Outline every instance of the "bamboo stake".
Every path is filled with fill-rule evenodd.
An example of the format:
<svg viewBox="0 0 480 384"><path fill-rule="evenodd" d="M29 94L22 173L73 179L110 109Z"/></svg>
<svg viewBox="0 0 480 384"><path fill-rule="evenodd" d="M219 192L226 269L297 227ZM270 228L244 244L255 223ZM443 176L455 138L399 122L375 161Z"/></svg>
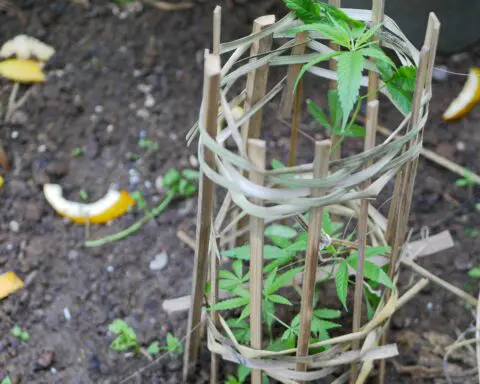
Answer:
<svg viewBox="0 0 480 384"><path fill-rule="evenodd" d="M291 117L295 91L294 86L297 78L302 67L302 64L291 64L288 69L285 89L282 96L281 107L279 113L279 117L282 119L286 119ZM301 32L296 34L295 41L295 46L292 48L291 55L301 55L305 52L307 45L307 36L308 36L306 32Z"/></svg>
<svg viewBox="0 0 480 384"><path fill-rule="evenodd" d="M368 87L367 100L370 101L377 99L377 93L379 85L379 77L377 72L373 71L369 71L368 76ZM372 26L379 24L383 21L384 13L384 0L372 0ZM378 47L378 38L374 38L374 42L375 40Z"/></svg>
<svg viewBox="0 0 480 384"><path fill-rule="evenodd" d="M265 96L266 92L269 69L269 65L267 64L247 74L246 99L244 105L245 112L248 112L252 106ZM259 138L263 117L263 109L260 109L256 114L252 116L246 124L242 128L242 137L246 146L248 138ZM273 39L273 35L271 34L252 43L250 54L251 58L270 51L272 46ZM252 32L254 34L260 32L275 23L275 15L265 15L254 20ZM257 60L255 57L251 61Z"/></svg>
<svg viewBox="0 0 480 384"><path fill-rule="evenodd" d="M293 116L291 135L290 142L289 154L288 167L293 167L296 163L296 152L298 139L298 135L301 117L301 113L303 96L303 79L301 79L298 84L294 99Z"/></svg>
<svg viewBox="0 0 480 384"><path fill-rule="evenodd" d="M217 5L214 10L213 13L213 45L212 50L213 48L213 54L218 55L220 55L221 30L221 6Z"/></svg>
<svg viewBox="0 0 480 384"><path fill-rule="evenodd" d="M313 207L310 211L305 267L303 275L302 292L300 319L300 327L297 345L297 357L307 356L309 351L309 343L311 331L311 319L313 308L313 299L315 287L318 258L322 221L323 207ZM315 154L313 170L313 175L315 179L320 179L326 177L328 173L328 161L331 144L330 140L317 141L315 145ZM299 362L296 366L297 371L307 371L307 364ZM320 189L316 188L312 190L312 196L319 197L325 193Z"/></svg>
<svg viewBox="0 0 480 384"><path fill-rule="evenodd" d="M358 255L354 296L353 329L354 333L359 331L361 327L361 323L363 296L364 270L366 242L368 233L368 212L369 204L368 199L362 199L360 205L360 209L358 227ZM379 105L378 100L373 100L368 103L367 108L366 135L364 145L364 151L367 151L375 147L376 129L378 118L378 109ZM350 383L355 383L358 373L357 366L354 362L351 367ZM361 346L358 340L352 343L352 349L357 349ZM370 180L364 181L363 189L369 188ZM371 161L367 166L371 166Z"/></svg>
<svg viewBox="0 0 480 384"><path fill-rule="evenodd" d="M332 144L330 158L332 160L336 160L340 159L341 155L341 142L342 138L332 132L331 137ZM337 66L336 60L332 59L328 61L330 70L335 71ZM328 0L328 4L340 8L341 6L341 0ZM329 83L329 88L334 91L337 87L337 81L332 79ZM341 48L337 44L331 43L329 45L331 49L337 51Z"/></svg>
<svg viewBox="0 0 480 384"><path fill-rule="evenodd" d="M216 304L218 296L218 276L217 259L214 253L210 250L210 286L209 301L212 306ZM221 7L217 5L213 12L213 43L212 47L213 53L218 56L220 61L221 22ZM211 384L216 384L218 381L218 372L219 358L217 354L211 352L210 381ZM219 320L217 311L211 311L212 322L217 325ZM217 124L217 135L221 127ZM203 329L201 334L203 334Z"/></svg>
<svg viewBox="0 0 480 384"><path fill-rule="evenodd" d="M206 276L213 208L214 183L202 174L200 180L200 189L198 200L197 233L196 238L196 248L193 272L192 293L192 301L189 313L186 342L184 357L183 378L186 383L190 370L197 360L201 331L198 325L201 319L201 311L203 303L203 292ZM220 61L218 55L207 54L205 58L203 104L204 108L202 116L207 132L210 136L215 137L217 129L217 116L219 101L220 71ZM204 152L205 161L210 167L214 167L214 154L205 147Z"/></svg>
<svg viewBox="0 0 480 384"><path fill-rule="evenodd" d="M244 104L245 113L261 99L265 97L269 70L269 65L267 64L247 74L246 97ZM241 132L243 142L246 146L249 138L259 138L263 119L263 109L260 109L257 113L250 118L242 127ZM271 34L253 43L252 43L250 54L252 61L258 60L255 57L271 50L273 38ZM253 25L252 34L260 32L275 23L275 15L267 15L255 19ZM243 228L248 226L248 218L244 217L239 223L235 230L239 228ZM241 245L247 241L246 236L239 236L236 241L236 245ZM238 210L234 210L234 215L238 215Z"/></svg>
<svg viewBox="0 0 480 384"><path fill-rule="evenodd" d="M404 241L406 228L408 221L408 216L410 205L407 201L407 191L408 183L412 183L411 174L411 168L413 164L410 160L405 166L403 170L398 173L393 194L393 200L389 211L388 220L389 218L386 235L388 242L392 244L392 249L389 266L389 278L393 279L397 264L397 260ZM416 81L415 91L412 104L412 116L407 131L415 127L419 120L421 99L424 93L427 68L427 62L429 55L430 47L425 45L421 49ZM386 363L383 359L380 364L378 379L379 384L383 384L385 380ZM388 328L382 336L381 345L386 344L388 336ZM387 287L385 294L388 299L390 291ZM414 139L407 146L411 146Z"/></svg>
<svg viewBox="0 0 480 384"><path fill-rule="evenodd" d="M263 262L264 230L264 220L250 215L250 297L251 311L250 318L251 340L251 347L257 349L262 349L262 308ZM257 139L248 139L248 153L251 163L260 169L265 169L266 163L266 146L265 141ZM254 171L250 173L250 180L257 185L264 185L264 175ZM262 384L262 371L253 369L251 380L252 384ZM261 199L255 199L255 204L261 204Z"/></svg>

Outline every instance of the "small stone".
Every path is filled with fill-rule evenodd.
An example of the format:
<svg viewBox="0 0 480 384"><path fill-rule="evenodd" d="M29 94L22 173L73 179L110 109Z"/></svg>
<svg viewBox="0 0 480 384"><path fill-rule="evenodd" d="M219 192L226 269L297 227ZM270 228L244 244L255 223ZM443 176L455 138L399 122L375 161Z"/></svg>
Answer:
<svg viewBox="0 0 480 384"><path fill-rule="evenodd" d="M67 321L70 321L72 317L70 312L69 308L65 307L67 308L64 308L63 313L64 311L64 316Z"/></svg>
<svg viewBox="0 0 480 384"><path fill-rule="evenodd" d="M142 84L138 84L137 89L142 93L147 94L151 92L152 86L153 85L149 85L141 83Z"/></svg>
<svg viewBox="0 0 480 384"><path fill-rule="evenodd" d="M110 134L114 131L114 125L110 124L106 127L106 130L109 135Z"/></svg>
<svg viewBox="0 0 480 384"><path fill-rule="evenodd" d="M39 153L43 153L45 152L47 147L45 146L47 145L42 144L38 146L37 150Z"/></svg>
<svg viewBox="0 0 480 384"><path fill-rule="evenodd" d="M67 256L68 260L73 261L77 259L79 255L79 252L75 250L71 250L69 251Z"/></svg>
<svg viewBox="0 0 480 384"><path fill-rule="evenodd" d="M138 110L137 109L136 116L145 120L147 120L150 116L150 114L146 109L142 108Z"/></svg>
<svg viewBox="0 0 480 384"><path fill-rule="evenodd" d="M168 262L168 256L166 252L161 252L155 256L154 260L152 260L149 264L150 271L151 270L156 271L165 268Z"/></svg>
<svg viewBox="0 0 480 384"><path fill-rule="evenodd" d="M463 152L461 151L465 151L466 147L466 144L462 141L458 141L456 144L456 146L457 150Z"/></svg>
<svg viewBox="0 0 480 384"><path fill-rule="evenodd" d="M45 349L43 350L42 350L39 356L34 365L34 371L38 371L43 370L50 368L53 363L55 355L55 353L53 350Z"/></svg>
<svg viewBox="0 0 480 384"><path fill-rule="evenodd" d="M162 192L163 190L163 178L164 177L160 176L156 178L155 183L155 187L157 191Z"/></svg>
<svg viewBox="0 0 480 384"><path fill-rule="evenodd" d="M189 158L189 162L192 167L196 168L200 165L199 164L197 157L193 155L190 155Z"/></svg>
<svg viewBox="0 0 480 384"><path fill-rule="evenodd" d="M432 302L428 302L427 304L427 308L428 310L432 310L433 308L433 303Z"/></svg>
<svg viewBox="0 0 480 384"><path fill-rule="evenodd" d="M469 54L466 52L460 52L462 53L458 53L451 56L451 61L456 64L461 63L469 59Z"/></svg>
<svg viewBox="0 0 480 384"><path fill-rule="evenodd" d="M15 233L19 232L20 228L20 224L16 221L15 222L14 220L9 223L9 227L10 231Z"/></svg>
<svg viewBox="0 0 480 384"><path fill-rule="evenodd" d="M169 134L169 138L174 141L176 141L178 139L178 135L172 132L170 133Z"/></svg>
<svg viewBox="0 0 480 384"><path fill-rule="evenodd" d="M132 76L136 78L141 76L142 75L142 71L141 70L135 69L132 74L134 75Z"/></svg>
<svg viewBox="0 0 480 384"><path fill-rule="evenodd" d="M13 131L11 134L11 138L15 140L16 139L18 138L19 134L19 132L17 131Z"/></svg>
<svg viewBox="0 0 480 384"><path fill-rule="evenodd" d="M444 65L440 65L438 66L433 68L432 76L434 80L441 82L442 82L446 81L449 75L448 71L448 67Z"/></svg>
<svg viewBox="0 0 480 384"><path fill-rule="evenodd" d="M99 114L103 112L104 110L103 106L99 105L95 106L94 109L95 113Z"/></svg>
<svg viewBox="0 0 480 384"><path fill-rule="evenodd" d="M144 181L144 186L146 189L150 189L152 187L152 183L148 180Z"/></svg>
<svg viewBox="0 0 480 384"><path fill-rule="evenodd" d="M150 108L154 106L155 104L155 100L151 94L147 94L145 100L144 105L146 108Z"/></svg>
<svg viewBox="0 0 480 384"><path fill-rule="evenodd" d="M114 271L114 267L110 265L108 266L107 266L106 270L108 271L106 272L112 273Z"/></svg>

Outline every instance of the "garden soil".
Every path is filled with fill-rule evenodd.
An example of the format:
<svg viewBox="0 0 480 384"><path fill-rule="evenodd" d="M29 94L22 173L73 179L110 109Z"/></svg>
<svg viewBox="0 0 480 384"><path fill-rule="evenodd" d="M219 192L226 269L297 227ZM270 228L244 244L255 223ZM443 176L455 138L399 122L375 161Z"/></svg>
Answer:
<svg viewBox="0 0 480 384"><path fill-rule="evenodd" d="M0 272L14 270L26 283L23 289L0 302L0 379L8 374L13 383L52 384L181 383L181 357L164 356L154 364L142 354L123 354L108 349L113 337L106 328L113 319L123 318L134 328L143 347L156 340L163 342L168 331L181 338L185 335L187 312L169 315L161 308L164 300L190 294L193 252L174 235L179 228L194 236L196 198L174 201L162 215L146 224L138 233L100 248L84 248L85 237L98 238L115 232L137 221L143 213L135 210L109 225L86 228L63 219L53 211L42 196L42 185L47 182L61 183L68 199L78 200L81 189L87 191L90 202L102 197L111 185L131 191L140 190L151 207L159 203L163 195L156 188L156 179L170 168L189 168L197 147L186 148L184 136L197 117L201 101L203 49L211 47L213 1L196 2L192 8L171 13L150 7L119 7L108 1L20 0L15 4L22 10L23 21L12 13L1 13L0 37L2 42L24 32L54 46L57 52L47 67L49 81L34 88L26 104L15 113L11 122L1 124L0 136L12 166L4 176L6 182L0 190ZM455 186L456 175L421 158L410 222L417 235L421 227L428 226L432 234L448 228L457 243L453 249L421 259L420 263L438 276L477 296L479 284L467 276L468 268L480 265L479 211L474 208L480 197L478 189L469 190ZM401 355L388 365L388 383L445 383L441 361L444 346L473 323L472 308L436 285L429 285L393 318L390 339L399 343ZM446 125L439 116L461 88L465 77L451 76L434 84L434 94L425 135L425 146L480 173L480 108L473 111L464 120ZM266 13L285 14L279 0L223 2L223 41L249 34L253 19ZM274 119L278 104L272 103L266 111L270 152L286 158L289 128ZM480 60L480 47L474 47L468 52L438 59L438 63L463 73ZM209 355L204 344L193 383L209 383ZM452 359L453 373L461 375L471 367L472 353L466 350ZM168 263L162 271L149 269L150 262L161 252L168 253ZM380 119L382 124L394 128L399 116L383 107ZM9 332L15 323L30 333L29 342L21 342ZM301 160L311 160L311 142L301 138ZM5 107L12 84L1 81L0 102ZM157 151L138 147L140 138L159 144ZM311 136L323 137L304 115L305 129ZM404 269L402 288L408 284L412 274ZM321 104L325 87L316 89ZM470 375L460 381L476 381ZM315 89L307 89L311 98Z"/></svg>

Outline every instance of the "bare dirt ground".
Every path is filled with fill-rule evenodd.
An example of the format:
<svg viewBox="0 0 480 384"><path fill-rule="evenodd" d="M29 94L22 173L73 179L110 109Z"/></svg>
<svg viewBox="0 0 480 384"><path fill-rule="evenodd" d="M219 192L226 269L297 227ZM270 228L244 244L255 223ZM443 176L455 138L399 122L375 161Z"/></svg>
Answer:
<svg viewBox="0 0 480 384"><path fill-rule="evenodd" d="M164 339L167 331L181 337L185 334L186 313L169 316L162 309L162 300L190 294L193 252L177 240L175 233L179 227L193 233L197 198L174 202L165 213L143 227L140 232L121 241L99 248L84 248L85 228L61 219L44 201L41 187L44 182L60 182L64 187L68 198L77 199L80 189L86 189L92 201L101 197L112 184L130 190L141 189L152 206L162 197L155 188L155 179L172 166L179 168L189 166L189 155L195 153L195 147L186 148L183 137L197 117L201 93L203 49L210 46L212 1L200 2L191 9L179 12L164 12L149 8L119 16L108 1L94 1L87 7L79 1L19 0L17 4L28 21L24 25L12 15L2 15L0 34L2 42L20 33L32 35L54 46L58 50L48 68L49 78L45 84L37 87L29 102L14 115L14 122L1 125L0 136L12 162L12 169L5 176L5 185L0 191L0 272L14 270L27 282L26 287L0 303L0 379L8 374L15 383L180 383L181 360L169 356L129 381L121 381L150 363L143 355L131 357L109 350L111 339L106 327L113 319L122 318L135 328L142 344ZM467 271L472 265L480 266L480 237L473 232L480 229L480 215L474 206L480 196L478 189L470 197L466 190L455 186L455 175L423 159L420 165L411 217L411 226L416 229L429 225L432 233L449 228L456 241L455 248L424 259L421 263L431 271L474 295L478 295L478 281L468 278ZM402 354L397 364L433 366L430 379L425 371L399 372L389 363L389 383L444 382L428 331L436 331L453 339L472 322L471 309L446 291L431 285L394 317L391 339L399 342ZM465 78L452 76L434 84L434 96L424 145L479 173L478 153L480 146L480 108L458 123L447 125L440 120L441 113L463 85ZM252 20L263 14L285 12L276 1L242 2L231 8L224 4L222 38L229 40L249 33ZM479 60L480 48L474 46L469 52L438 60L454 71L465 72ZM98 238L128 226L142 214L134 210L111 225L92 227L92 237ZM278 153L286 153L288 149L288 130L280 124L273 135ZM162 250L169 254L168 266L160 271L149 270L149 262ZM208 383L208 353L203 351L196 383ZM14 323L30 332L31 340L23 344L9 333ZM159 144L159 149L148 155L137 144L143 136ZM54 350L54 361L43 369L38 363L43 350ZM1 102L6 102L11 85L1 82ZM388 126L396 116L388 113L381 116L381 122ZM84 156L71 156L77 146L83 148ZM66 307L72 315L70 321L63 316ZM266 113L273 116L274 105Z"/></svg>

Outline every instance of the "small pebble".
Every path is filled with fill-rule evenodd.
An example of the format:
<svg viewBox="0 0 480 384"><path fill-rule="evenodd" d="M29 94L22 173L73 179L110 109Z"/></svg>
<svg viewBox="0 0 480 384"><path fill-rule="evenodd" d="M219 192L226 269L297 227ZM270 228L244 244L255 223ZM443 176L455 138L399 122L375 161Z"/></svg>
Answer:
<svg viewBox="0 0 480 384"><path fill-rule="evenodd" d="M103 106L99 105L96 105L94 109L95 113L99 113L98 114L102 113L104 109Z"/></svg>
<svg viewBox="0 0 480 384"><path fill-rule="evenodd" d="M114 125L110 124L106 127L106 130L109 135L110 134L112 133L114 129Z"/></svg>
<svg viewBox="0 0 480 384"><path fill-rule="evenodd" d="M144 186L146 189L150 189L152 187L152 183L148 180L144 181Z"/></svg>
<svg viewBox="0 0 480 384"><path fill-rule="evenodd" d="M152 86L153 85L149 85L141 83L142 84L138 84L137 89L142 93L147 94L151 92Z"/></svg>
<svg viewBox="0 0 480 384"><path fill-rule="evenodd" d="M140 178L140 173L134 169L131 169L128 171L129 175L129 183L132 185L138 184L140 182L141 176Z"/></svg>
<svg viewBox="0 0 480 384"><path fill-rule="evenodd" d="M463 141L459 141L456 143L456 147L458 151L465 151L466 147L466 145Z"/></svg>
<svg viewBox="0 0 480 384"><path fill-rule="evenodd" d="M9 251L11 251L13 248L13 244L9 243L6 245L6 249Z"/></svg>
<svg viewBox="0 0 480 384"><path fill-rule="evenodd" d="M18 131L13 131L11 134L11 138L13 139L17 139L19 135Z"/></svg>
<svg viewBox="0 0 480 384"><path fill-rule="evenodd" d="M137 69L136 68L133 72L133 76L136 77L138 77L142 75L142 71Z"/></svg>
<svg viewBox="0 0 480 384"><path fill-rule="evenodd" d="M189 162L192 167L196 168L200 165L199 164L197 157L193 155L190 155L189 158Z"/></svg>
<svg viewBox="0 0 480 384"><path fill-rule="evenodd" d="M9 228L11 232L17 233L20 229L20 225L16 220L15 222L14 220L9 223Z"/></svg>
<svg viewBox="0 0 480 384"><path fill-rule="evenodd" d="M51 350L46 349L42 350L38 358L35 363L34 367L34 371L37 371L50 368L54 360L55 354L56 353L52 350Z"/></svg>
<svg viewBox="0 0 480 384"><path fill-rule="evenodd" d="M427 303L427 308L428 310L432 310L433 308L433 304L434 303L431 302Z"/></svg>
<svg viewBox="0 0 480 384"><path fill-rule="evenodd" d="M68 308L64 308L63 313L64 311L64 316L67 321L70 321L72 317L70 312Z"/></svg>
<svg viewBox="0 0 480 384"><path fill-rule="evenodd" d="M164 177L160 176L156 178L155 182L155 186L156 190L160 192L163 191L163 178Z"/></svg>
<svg viewBox="0 0 480 384"><path fill-rule="evenodd" d="M178 135L172 132L170 134L169 132L169 137L170 139L175 141L176 139L177 141Z"/></svg>
<svg viewBox="0 0 480 384"><path fill-rule="evenodd" d="M150 114L146 109L142 108L138 110L137 111L136 113L137 117L147 120L150 116Z"/></svg>
<svg viewBox="0 0 480 384"><path fill-rule="evenodd" d="M155 256L154 260L152 260L149 264L149 269L155 271L160 270L164 268L167 265L168 261L168 256L166 252L161 252Z"/></svg>
<svg viewBox="0 0 480 384"><path fill-rule="evenodd" d="M155 100L151 94L147 94L145 100L144 105L146 108L150 108L154 106L155 104Z"/></svg>
<svg viewBox="0 0 480 384"><path fill-rule="evenodd" d="M108 271L106 272L112 273L114 271L114 267L110 265L108 266L107 266L106 270Z"/></svg>
<svg viewBox="0 0 480 384"><path fill-rule="evenodd" d="M57 372L56 367L55 369L53 366L50 370L50 371L54 376Z"/></svg>
<svg viewBox="0 0 480 384"><path fill-rule="evenodd" d="M38 152L40 153L44 153L46 150L46 145L42 144L43 145L39 145L37 149Z"/></svg>

